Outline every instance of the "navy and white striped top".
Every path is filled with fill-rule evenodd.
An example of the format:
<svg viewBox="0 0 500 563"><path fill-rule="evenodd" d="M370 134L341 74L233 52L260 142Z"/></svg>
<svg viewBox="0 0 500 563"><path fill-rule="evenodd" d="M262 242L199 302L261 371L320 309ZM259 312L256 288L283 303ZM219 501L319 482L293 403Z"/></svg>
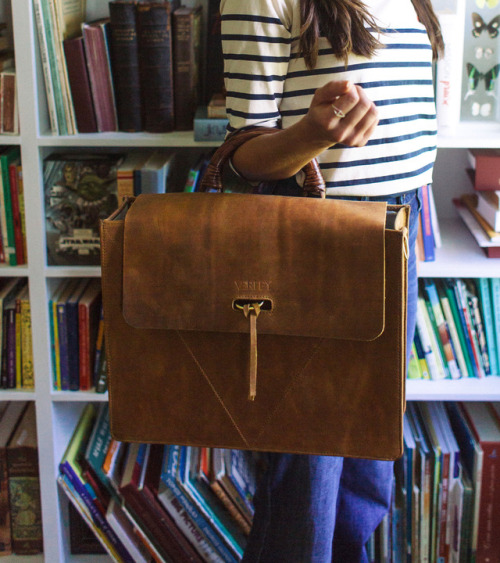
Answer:
<svg viewBox="0 0 500 563"><path fill-rule="evenodd" d="M298 55L298 41L300 21L299 0L221 0L223 50L225 62L225 81L227 92L227 108L230 130L256 124L287 128L306 114L315 90L331 80L349 80L362 86L369 97L377 106L380 120L375 131L365 147L348 147L338 144L323 152L318 158L329 194L372 196L403 192L430 183L436 150L436 118L432 77L432 53L425 27L418 22L411 0L365 0L365 4L383 29L379 39L384 46L371 59L350 55L347 67L333 55L328 40L320 38L318 62L315 69L309 72L302 57Z"/></svg>

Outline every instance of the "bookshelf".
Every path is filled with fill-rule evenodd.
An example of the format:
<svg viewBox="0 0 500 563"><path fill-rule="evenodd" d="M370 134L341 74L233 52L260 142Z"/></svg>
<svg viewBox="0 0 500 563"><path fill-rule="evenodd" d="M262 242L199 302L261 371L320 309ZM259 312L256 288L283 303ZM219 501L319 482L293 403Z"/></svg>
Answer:
<svg viewBox="0 0 500 563"><path fill-rule="evenodd" d="M71 147L93 149L131 147L157 147L201 148L214 145L210 143L194 143L191 132L160 134L137 133L133 134L110 133L67 136L54 136L49 133L48 115L32 0L0 0L0 19L9 22L13 31L16 60L20 130L20 136L0 136L0 144L18 144L21 148L25 184L28 266L0 268L0 276L25 276L29 282L33 332L33 347L36 387L34 392L0 391L0 400L32 400L36 402L43 523L44 527L44 556L13 556L4 558L5 563L108 562L108 556L71 556L69 552L69 536L66 522L67 500L56 484L59 462L85 403L107 401L107 394L99 395L89 392L57 392L52 390L48 311L48 288L55 279L69 277L99 277L99 267L55 267L46 265L42 185L42 160L51 150ZM419 275L423 277L500 277L500 261L487 259L458 220L450 202L451 198L469 189L464 167L466 149L470 147L500 147L500 124L472 128L464 126L452 137L438 137L439 151L435 177L435 193L443 239L443 247L437 251L437 262L420 264ZM408 400L500 400L500 377L490 377L484 380L440 381L409 381L407 385ZM100 0L87 0L87 20L106 15L107 2ZM204 4L206 0L187 0L186 5Z"/></svg>

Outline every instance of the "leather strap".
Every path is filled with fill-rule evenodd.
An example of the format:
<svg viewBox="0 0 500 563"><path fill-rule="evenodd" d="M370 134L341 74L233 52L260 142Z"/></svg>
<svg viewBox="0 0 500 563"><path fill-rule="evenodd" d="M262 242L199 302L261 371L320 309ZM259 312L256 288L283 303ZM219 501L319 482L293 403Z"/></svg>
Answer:
<svg viewBox="0 0 500 563"><path fill-rule="evenodd" d="M260 135L275 134L281 129L257 126L235 132L235 133L229 136L213 155L205 171L200 187L200 191L208 191L223 192L222 172L225 165L240 146L251 139ZM317 160L314 159L304 166L302 170L305 174L305 178L303 188L303 195L308 196L319 196L325 199L325 184Z"/></svg>
<svg viewBox="0 0 500 563"><path fill-rule="evenodd" d="M250 320L250 348L249 371L249 394L248 399L254 401L256 396L257 376L257 363L258 359L257 350L257 319L261 311L260 303L255 302L253 303L243 305L244 316Z"/></svg>

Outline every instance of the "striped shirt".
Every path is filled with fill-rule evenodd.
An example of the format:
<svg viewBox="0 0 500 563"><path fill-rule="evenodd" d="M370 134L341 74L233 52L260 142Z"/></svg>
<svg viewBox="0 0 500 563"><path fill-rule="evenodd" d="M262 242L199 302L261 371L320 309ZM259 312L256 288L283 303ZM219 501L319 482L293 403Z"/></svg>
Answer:
<svg viewBox="0 0 500 563"><path fill-rule="evenodd" d="M369 59L354 55L350 55L347 67L334 55L326 38L320 38L317 66L310 72L303 59L298 53L298 40L300 24L299 0L221 0L222 32L229 131L256 124L286 128L298 121L306 114L315 90L331 80L349 80L361 86L378 108L379 124L365 147L350 147L338 144L319 154L318 159L326 184L328 194L370 196L393 194L410 190L431 182L436 150L436 117L432 76L432 52L425 28L418 21L411 0L364 0L382 30L379 39L383 46Z"/></svg>

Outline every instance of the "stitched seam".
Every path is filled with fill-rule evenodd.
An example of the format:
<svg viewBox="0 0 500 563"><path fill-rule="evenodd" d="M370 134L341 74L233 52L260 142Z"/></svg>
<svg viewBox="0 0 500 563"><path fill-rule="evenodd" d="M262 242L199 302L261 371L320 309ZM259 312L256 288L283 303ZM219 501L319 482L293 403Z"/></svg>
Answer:
<svg viewBox="0 0 500 563"><path fill-rule="evenodd" d="M176 331L178 335L181 340L195 363L210 387L220 403L229 418L247 447L250 448L250 446L248 442L245 438L242 432L229 411L225 405L222 399L194 354L189 346L183 337L180 331Z"/></svg>
<svg viewBox="0 0 500 563"><path fill-rule="evenodd" d="M284 393L281 399L270 413L264 422L263 428L257 436L255 440L259 439L270 421L281 407L286 398L290 393L292 389L295 385L297 381L303 374L310 362L321 346L326 339L321 339L313 350L311 354L304 364L302 368L293 378L290 384Z"/></svg>

